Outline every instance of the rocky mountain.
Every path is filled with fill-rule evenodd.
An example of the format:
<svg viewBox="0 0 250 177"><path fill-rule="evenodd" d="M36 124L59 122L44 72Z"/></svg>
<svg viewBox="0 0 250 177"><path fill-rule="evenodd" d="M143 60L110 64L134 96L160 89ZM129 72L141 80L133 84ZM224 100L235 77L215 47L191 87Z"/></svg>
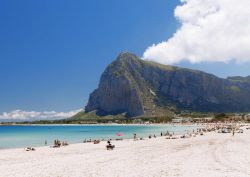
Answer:
<svg viewBox="0 0 250 177"><path fill-rule="evenodd" d="M153 62L145 61L130 53L121 53L106 69L102 75L100 81L98 88L91 94L87 105L84 110L87 112L95 111L99 115L113 115L125 113L128 117L132 117L144 115L157 115L162 114L172 109L182 109L203 112L245 112L250 111L250 77L230 77L226 79L223 79L207 73L200 71L164 65Z"/></svg>

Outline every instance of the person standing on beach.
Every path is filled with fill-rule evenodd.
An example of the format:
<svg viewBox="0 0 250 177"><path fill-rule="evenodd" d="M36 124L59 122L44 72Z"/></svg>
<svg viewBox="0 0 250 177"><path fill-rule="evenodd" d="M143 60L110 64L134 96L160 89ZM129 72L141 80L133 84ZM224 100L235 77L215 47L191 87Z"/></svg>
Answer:
<svg viewBox="0 0 250 177"><path fill-rule="evenodd" d="M135 133L134 136L134 140L138 139L137 138Z"/></svg>

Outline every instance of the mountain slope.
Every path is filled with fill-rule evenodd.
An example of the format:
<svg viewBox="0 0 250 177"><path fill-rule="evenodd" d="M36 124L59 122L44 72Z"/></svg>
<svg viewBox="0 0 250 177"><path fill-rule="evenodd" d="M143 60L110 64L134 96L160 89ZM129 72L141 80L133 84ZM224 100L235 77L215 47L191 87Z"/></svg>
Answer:
<svg viewBox="0 0 250 177"><path fill-rule="evenodd" d="M86 113L96 110L98 115L113 115L125 113L130 117L133 117L143 115L162 115L172 107L176 107L180 109L185 109L194 111L211 112L243 112L250 111L250 85L249 78L237 77L231 77L227 79L223 79L207 73L200 71L176 67L163 65L157 63L141 60L133 54L127 53L121 53L114 62L111 63L102 74L98 88L91 94L87 105L85 108Z"/></svg>

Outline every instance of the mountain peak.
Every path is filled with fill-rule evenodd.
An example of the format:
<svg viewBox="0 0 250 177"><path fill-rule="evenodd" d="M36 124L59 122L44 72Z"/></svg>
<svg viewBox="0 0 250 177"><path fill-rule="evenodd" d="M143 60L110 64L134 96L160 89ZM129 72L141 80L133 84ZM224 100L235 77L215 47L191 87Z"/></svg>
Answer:
<svg viewBox="0 0 250 177"><path fill-rule="evenodd" d="M136 58L138 57L134 54L130 52L126 51L122 51L118 56L118 58L132 57L136 57Z"/></svg>
<svg viewBox="0 0 250 177"><path fill-rule="evenodd" d="M131 60L136 61L140 60L140 58L138 58L135 54L128 52L121 52L118 56L116 60L121 61L133 61Z"/></svg>

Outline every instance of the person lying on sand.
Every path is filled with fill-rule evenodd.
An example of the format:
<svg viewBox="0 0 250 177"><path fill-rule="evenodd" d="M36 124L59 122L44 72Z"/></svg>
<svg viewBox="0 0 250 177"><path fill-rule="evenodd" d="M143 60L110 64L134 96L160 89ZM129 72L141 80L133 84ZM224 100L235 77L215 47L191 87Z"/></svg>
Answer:
<svg viewBox="0 0 250 177"><path fill-rule="evenodd" d="M99 144L100 142L100 140L94 140L94 144Z"/></svg>
<svg viewBox="0 0 250 177"><path fill-rule="evenodd" d="M87 140L87 142L92 142L92 139L88 139L90 140Z"/></svg>
<svg viewBox="0 0 250 177"><path fill-rule="evenodd" d="M62 144L62 146L68 146L69 144L68 145L67 141L63 141Z"/></svg>
<svg viewBox="0 0 250 177"><path fill-rule="evenodd" d="M35 151L35 148L29 147L25 148L26 151Z"/></svg>

